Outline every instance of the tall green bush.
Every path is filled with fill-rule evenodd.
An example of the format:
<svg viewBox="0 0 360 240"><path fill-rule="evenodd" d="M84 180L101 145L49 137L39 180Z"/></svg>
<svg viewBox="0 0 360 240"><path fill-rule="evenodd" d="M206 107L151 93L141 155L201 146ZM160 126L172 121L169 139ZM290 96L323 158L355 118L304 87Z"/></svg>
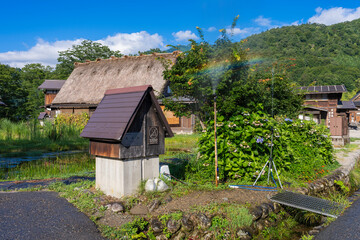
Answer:
<svg viewBox="0 0 360 240"><path fill-rule="evenodd" d="M323 166L334 162L332 154L333 150L328 129L322 125L318 125L312 121L291 120L287 118L281 117L272 118L268 115L260 111L250 113L244 110L242 114L232 117L229 121L225 121L223 116L219 116L217 125L218 163L218 169L220 178L224 180L229 179L236 179L249 180L257 177L262 167L270 157L271 144L273 144L273 158L280 173L286 172L303 180L310 180L316 177L314 170ZM214 174L214 131L213 127L214 123L210 122L209 127L202 136L199 142L199 149L200 157L195 165L193 165L193 171L199 171L203 177L213 178ZM272 133L273 129L273 143L271 143Z"/></svg>

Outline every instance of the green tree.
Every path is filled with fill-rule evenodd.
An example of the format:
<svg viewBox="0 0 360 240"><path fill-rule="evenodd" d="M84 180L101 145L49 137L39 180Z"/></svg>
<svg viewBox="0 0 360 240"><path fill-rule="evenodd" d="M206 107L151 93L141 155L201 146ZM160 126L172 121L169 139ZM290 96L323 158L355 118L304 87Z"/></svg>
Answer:
<svg viewBox="0 0 360 240"><path fill-rule="evenodd" d="M94 42L90 40L84 40L78 45L73 45L72 48L64 51L59 51L58 63L56 66L55 72L58 78L63 79L67 79L69 75L70 75L74 68L74 62L84 62L87 60L95 61L98 58L102 58L104 59L109 58L112 56L120 57L123 55L118 51L113 51L107 46L103 45L100 43Z"/></svg>
<svg viewBox="0 0 360 240"><path fill-rule="evenodd" d="M244 107L251 111L258 111L261 104L265 111L270 115L274 109L274 114L295 116L301 108L302 103L302 99L300 95L296 94L294 87L287 78L282 66L274 76L274 81L269 81L273 77L263 70L259 71L252 67L250 72L247 60L247 52L243 47L243 41L233 43L226 32L222 29L222 36L212 45L205 41L201 31L198 31L202 41L198 43L192 40L190 50L180 54L176 62L173 66L169 64L164 72L165 79L169 80L172 96L163 100L167 109L174 111L176 115L181 116L188 115L192 113L197 115L204 122L212 118L213 112L214 95L217 99L217 111L227 119L240 113L240 107ZM177 100L186 98L192 100L192 105Z"/></svg>
<svg viewBox="0 0 360 240"><path fill-rule="evenodd" d="M52 77L52 68L48 66L44 66L38 63L36 64L27 64L21 69L15 68L5 65L0 64L0 95L7 106L0 108L0 116L8 118L15 121L32 118L36 117L41 110L40 106L44 105L44 95L42 91L37 89L40 84L47 78Z"/></svg>
<svg viewBox="0 0 360 240"><path fill-rule="evenodd" d="M211 117L213 110L213 103L215 94L220 101L219 109L221 109L225 99L229 97L229 94L233 86L239 81L246 78L248 69L246 53L242 46L242 42L232 43L224 29L220 38L212 45L205 41L202 31L198 28L201 43L190 39L191 45L191 49L180 54L174 66L167 64L164 73L164 78L169 80L172 93L172 98L166 98L164 101L167 109L174 111L176 115L181 116L187 115L194 113L199 117L201 121L206 121ZM193 104L185 104L176 100L182 98L187 98L193 101Z"/></svg>
<svg viewBox="0 0 360 240"><path fill-rule="evenodd" d="M308 85L316 80L316 85L336 85L345 84L346 88L350 91L356 88L354 81L360 77L360 19L328 26L317 24L304 24L297 26L287 26L280 28L271 29L262 33L249 36L243 46L250 49L249 54L251 58L261 56L264 60L261 64L265 68L270 66L277 61L291 58L296 60L294 62L296 65L288 70L288 76L290 81L299 83L301 85Z"/></svg>
<svg viewBox="0 0 360 240"><path fill-rule="evenodd" d="M48 66L44 66L38 63L33 64L28 64L24 66L21 70L20 75L22 81L22 85L25 91L25 95L26 101L23 105L23 110L24 114L29 118L33 118L37 116L43 110L40 108L44 103L44 96L43 91L37 89L42 84L44 80L52 76L52 68Z"/></svg>
<svg viewBox="0 0 360 240"><path fill-rule="evenodd" d="M254 112L258 111L260 106L262 106L264 112L271 116L281 115L285 115L293 118L297 116L299 111L302 109L303 100L303 96L299 94L296 88L296 85L290 82L285 73L273 73L275 74L258 72L251 75L243 82L239 82L231 89L229 96L223 104L221 112L225 117L230 118L231 116L241 114L240 106Z"/></svg>
<svg viewBox="0 0 360 240"><path fill-rule="evenodd" d="M14 68L4 64L0 64L0 95L3 101L8 106L4 107L0 107L0 118L3 117L8 118L12 120L18 120L24 117L22 111L22 106L26 100L24 96L26 95L25 91L22 85L22 81L20 79L20 69Z"/></svg>

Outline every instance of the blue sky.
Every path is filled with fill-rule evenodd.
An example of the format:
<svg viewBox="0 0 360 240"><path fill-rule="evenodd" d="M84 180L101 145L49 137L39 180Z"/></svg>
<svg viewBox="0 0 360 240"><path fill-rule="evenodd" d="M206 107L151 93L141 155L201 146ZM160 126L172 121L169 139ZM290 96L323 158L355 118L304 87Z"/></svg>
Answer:
<svg viewBox="0 0 360 240"><path fill-rule="evenodd" d="M38 62L47 65L55 66L59 51L65 50L85 39L89 39L107 45L113 50L120 50L123 54L136 53L140 50L145 50L158 47L165 50L167 44L187 44L187 38L196 38L196 26L201 27L204 31L206 39L211 42L219 36L218 30L222 28L229 28L235 16L240 16L233 36L234 40L239 40L252 34L261 32L276 27L313 22L329 25L360 18L360 0L331 0L275 1L263 0L253 1L231 0L215 1L211 0L205 1L189 0L177 1L130 1L110 1L106 0L100 1L73 1L64 0L60 1L34 0L32 1L10 1L2 2L2 10L0 16L0 63L17 67L21 67L28 63Z"/></svg>

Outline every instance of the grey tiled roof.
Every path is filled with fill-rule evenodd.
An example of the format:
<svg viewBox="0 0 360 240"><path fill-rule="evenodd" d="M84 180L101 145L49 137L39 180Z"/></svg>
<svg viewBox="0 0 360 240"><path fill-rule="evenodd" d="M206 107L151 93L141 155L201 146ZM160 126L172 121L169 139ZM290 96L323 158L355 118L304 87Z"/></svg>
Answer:
<svg viewBox="0 0 360 240"><path fill-rule="evenodd" d="M61 88L64 84L66 80L46 80L37 88L39 89L56 90L60 90Z"/></svg>
<svg viewBox="0 0 360 240"><path fill-rule="evenodd" d="M47 115L47 113L45 112L41 112L38 117L39 121L40 120L44 119Z"/></svg>
<svg viewBox="0 0 360 240"><path fill-rule="evenodd" d="M304 91L308 94L326 93L340 93L347 92L347 90L345 86L343 85L330 85L326 86L303 86L298 88Z"/></svg>
<svg viewBox="0 0 360 240"><path fill-rule="evenodd" d="M339 103L337 107L339 109L357 109L357 108L354 103L353 101L340 101L340 105Z"/></svg>

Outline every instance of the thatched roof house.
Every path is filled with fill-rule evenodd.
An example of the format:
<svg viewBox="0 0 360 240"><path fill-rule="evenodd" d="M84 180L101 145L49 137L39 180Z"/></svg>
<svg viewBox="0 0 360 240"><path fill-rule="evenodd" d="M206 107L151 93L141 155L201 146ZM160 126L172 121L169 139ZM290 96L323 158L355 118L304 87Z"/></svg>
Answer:
<svg viewBox="0 0 360 240"><path fill-rule="evenodd" d="M164 91L167 82L163 78L163 74L164 68L161 59L174 63L178 53L173 53L168 53L148 55L138 56L127 56L119 58L103 59L99 59L96 61L90 61L83 63L79 63L75 64L75 68L67 80L54 100L52 105L81 104L97 105L103 97L106 90L110 89L146 85L152 85L157 94Z"/></svg>
<svg viewBox="0 0 360 240"><path fill-rule="evenodd" d="M155 53L150 55L132 56L126 56L119 58L113 57L109 59L99 59L95 61L88 61L84 63L76 63L75 68L51 104L52 113L52 117L59 113L71 113L86 112L92 114L104 96L105 92L110 89L130 87L145 85L152 85L156 95L158 96L163 93L167 93L168 83L163 77L164 66L163 60L171 64L175 63L177 57L179 52L172 53ZM187 132L191 131L194 124L194 118L175 118L172 113L168 112L164 114L168 117L168 120L172 127L182 128L186 126L187 130L180 130L183 132Z"/></svg>

